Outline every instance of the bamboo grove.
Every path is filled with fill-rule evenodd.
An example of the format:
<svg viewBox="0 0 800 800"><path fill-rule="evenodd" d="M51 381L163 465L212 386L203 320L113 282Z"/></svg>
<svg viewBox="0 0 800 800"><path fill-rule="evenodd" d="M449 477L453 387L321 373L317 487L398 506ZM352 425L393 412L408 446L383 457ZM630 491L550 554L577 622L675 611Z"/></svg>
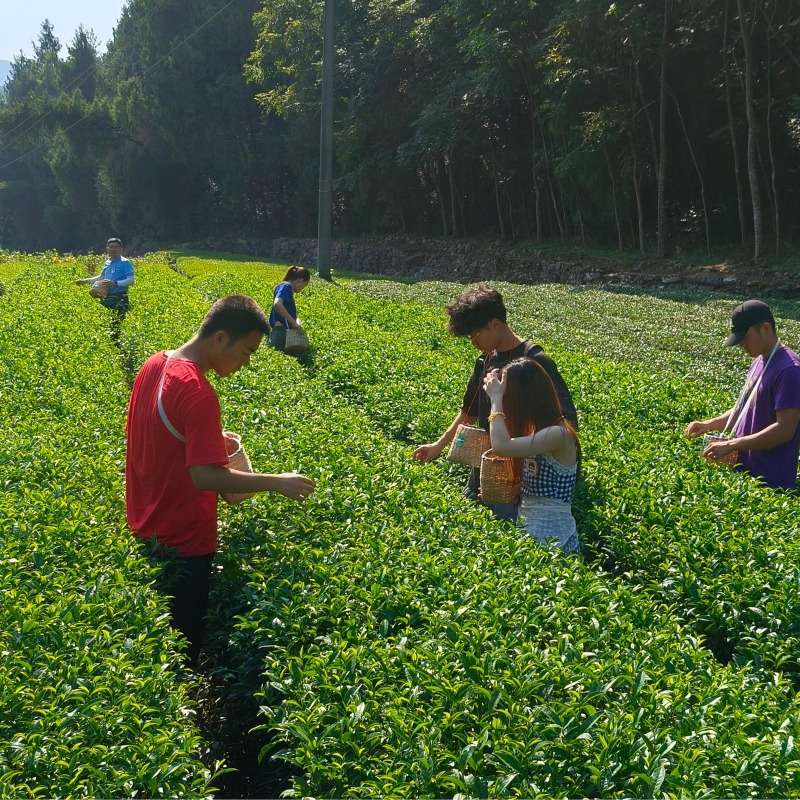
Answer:
<svg viewBox="0 0 800 800"><path fill-rule="evenodd" d="M779 256L796 235L800 199L795 188L800 160L800 5L797 0L545 0L530 2L457 0L342 0L337 6L335 177L335 234L341 236L398 232L455 237L485 235L539 242L580 243L660 255L732 251L758 258ZM0 243L22 249L86 247L113 229L130 240L152 243L224 236L264 237L314 234L316 227L322 4L305 0L236 0L129 0L104 56L91 34L79 29L63 57L53 27L44 24L32 58L18 57L0 105Z"/></svg>

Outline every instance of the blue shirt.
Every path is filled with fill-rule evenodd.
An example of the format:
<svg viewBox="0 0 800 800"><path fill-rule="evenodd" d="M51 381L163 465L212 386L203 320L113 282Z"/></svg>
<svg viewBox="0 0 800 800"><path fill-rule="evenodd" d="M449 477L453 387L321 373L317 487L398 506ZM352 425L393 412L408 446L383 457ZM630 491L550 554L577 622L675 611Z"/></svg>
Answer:
<svg viewBox="0 0 800 800"><path fill-rule="evenodd" d="M121 294L127 292L128 287L134 282L134 272L132 264L128 259L122 256L118 256L115 260L107 259L100 273L101 278L113 281L117 281L118 285L109 289L109 294Z"/></svg>
<svg viewBox="0 0 800 800"><path fill-rule="evenodd" d="M277 286L274 292L273 305L269 320L270 325L273 326L277 322L288 327L288 324L285 318L277 313L274 306L274 301L279 298L283 299L285 309L289 314L293 320L297 321L297 313L292 286L288 281L284 281Z"/></svg>

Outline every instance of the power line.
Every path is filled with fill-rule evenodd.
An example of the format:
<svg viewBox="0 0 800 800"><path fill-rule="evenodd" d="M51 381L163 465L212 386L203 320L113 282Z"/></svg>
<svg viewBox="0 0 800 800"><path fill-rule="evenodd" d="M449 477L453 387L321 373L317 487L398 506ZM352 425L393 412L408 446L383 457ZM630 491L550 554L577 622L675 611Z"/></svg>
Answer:
<svg viewBox="0 0 800 800"><path fill-rule="evenodd" d="M172 54L180 47L199 32L237 0L230 0L227 4L213 15L171 50L139 75L138 79L142 78ZM35 148L12 160L0 166L0 171L20 161L44 147L46 143L42 143ZM62 130L63 133L67 132L86 119L91 115L91 112Z"/></svg>
<svg viewBox="0 0 800 800"><path fill-rule="evenodd" d="M77 88L96 72L99 67L99 63L84 71L81 75L73 79L62 91L60 96L66 95L71 90ZM129 33L121 40L120 45L126 43L156 11L169 0L162 0L155 7L151 9ZM12 146L30 131L46 119L53 110L52 107L35 122L25 130L15 139L8 144L0 148L0 154ZM4 135L9 136L33 118L36 114L30 114L28 117ZM114 55L119 55L120 51L117 51Z"/></svg>

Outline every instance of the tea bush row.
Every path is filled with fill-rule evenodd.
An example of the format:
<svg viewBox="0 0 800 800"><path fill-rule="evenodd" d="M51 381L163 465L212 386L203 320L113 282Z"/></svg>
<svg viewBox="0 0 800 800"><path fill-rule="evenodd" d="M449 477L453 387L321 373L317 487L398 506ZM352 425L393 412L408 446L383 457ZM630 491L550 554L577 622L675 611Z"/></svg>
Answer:
<svg viewBox="0 0 800 800"><path fill-rule="evenodd" d="M710 467L700 460L698 443L686 443L681 432L690 419L702 418L734 402L727 390L653 366L645 372L635 360L615 361L561 347L550 347L571 387L581 416L585 482L576 511L583 540L601 552L609 565L678 610L724 660L736 654L768 670L787 668L795 672L800 620L797 518L800 505L795 494L774 493L742 475ZM356 298L348 291L312 287L298 302L309 315L309 332L316 346L308 369L333 392L346 397L396 439L420 442L436 437L449 423L460 404L475 350L442 334L444 315L421 304ZM271 294L269 284L248 276L248 282L219 276L203 278L198 287L214 296L242 285L267 305ZM648 305L640 299L639 327L650 331L664 328L664 303L654 301L656 322L646 316ZM731 366L722 385L742 380L744 375ZM691 371L702 375L709 365L699 358ZM649 340L640 341L640 350L647 353ZM535 287L545 297L552 287Z"/></svg>
<svg viewBox="0 0 800 800"><path fill-rule="evenodd" d="M252 367L219 384L226 427L242 432L256 469L299 469L318 480L318 492L301 508L278 497L262 497L224 513L223 546L249 577L235 639L248 657L260 650L264 665L267 724L285 738L287 748L279 754L304 771L293 791L298 795L600 795L607 796L791 794L800 790L800 771L793 744L800 719L792 688L778 672L768 680L746 666L720 665L680 620L680 612L644 590L566 556L539 548L461 497L447 467L414 465L407 446L397 441L353 399L380 384L386 369L408 370L427 388L433 377L409 364L384 363L381 348L366 353L378 363L369 383L361 383L365 349L356 326L342 325L337 338L319 337L315 357L304 364L267 349L254 356ZM153 267L137 286L135 312L128 316L142 354L185 339L199 320L198 294L179 275ZM350 322L360 308L349 293L319 284L303 296L303 315L313 336L329 320ZM267 304L272 287L251 274L203 277L198 287L210 295L244 290ZM341 347L355 369L347 392L332 393L328 365L345 369L335 350ZM419 318L408 321L411 339ZM407 360L418 357L410 345Z"/></svg>
<svg viewBox="0 0 800 800"><path fill-rule="evenodd" d="M739 348L726 348L721 344L729 332L730 313L741 300L735 297L692 291L650 293L645 289L601 288L555 284L526 286L492 281L503 293L509 309L509 319L515 330L551 348L576 350L613 361L631 361L662 372L666 370L678 376L689 376L702 380L709 389L720 384L735 394L740 390L739 371L749 360ZM360 295L397 304L415 303L440 309L464 287L452 283L423 281L407 284L394 281L344 278L341 283ZM777 321L779 335L793 348L800 346L800 319L795 301L769 299Z"/></svg>
<svg viewBox="0 0 800 800"><path fill-rule="evenodd" d="M709 468L698 459L698 445L684 442L680 433L689 420L709 415L732 404L733 394L719 390L720 385L738 385L744 378L744 369L729 367L712 386L703 380L680 377L660 363L637 368L633 362L605 364L595 357L587 359L567 353L560 359L577 393L585 429L590 517L586 535L614 559L619 570L636 570L635 580L648 583L661 597L683 609L722 657L737 651L775 668L785 663L794 670L798 628L797 583L797 496L773 492L756 485L750 478ZM665 302L647 298L626 298L631 325L649 332L639 345L642 353L651 353L651 337L683 336L678 320L665 321ZM693 358L684 354L683 369L698 375L713 375L713 350ZM727 310L721 309L716 324L704 324L710 331L727 322ZM594 458L596 469L592 471L588 458ZM554 288L563 297L563 287ZM791 320L781 322L791 329Z"/></svg>
<svg viewBox="0 0 800 800"><path fill-rule="evenodd" d="M150 588L151 571L124 527L124 416L128 391L117 351L110 338L110 314L73 285L76 265L32 262L22 265L0 305L0 462L3 482L0 494L0 644L0 795L5 797L144 796L197 796L203 794L210 775L198 759L200 741L192 722L192 708L178 674L174 638L167 624L165 603Z"/></svg>

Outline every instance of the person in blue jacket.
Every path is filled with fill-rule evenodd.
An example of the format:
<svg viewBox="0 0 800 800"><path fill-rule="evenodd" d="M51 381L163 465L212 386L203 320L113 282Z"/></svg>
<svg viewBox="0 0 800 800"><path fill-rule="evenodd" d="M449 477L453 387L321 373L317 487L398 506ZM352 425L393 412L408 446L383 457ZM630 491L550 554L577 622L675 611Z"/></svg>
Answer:
<svg viewBox="0 0 800 800"><path fill-rule="evenodd" d="M91 284L93 289L107 289L107 296L100 299L101 304L108 308L124 313L129 310L128 289L135 281L133 266L130 261L122 255L123 245L119 238L114 237L107 240L106 251L108 257L101 271L97 276L76 280L76 284L80 285Z"/></svg>
<svg viewBox="0 0 800 800"><path fill-rule="evenodd" d="M310 273L307 268L299 266L291 266L287 269L282 282L274 289L274 297L269 322L272 327L269 342L271 346L281 351L285 350L287 329L292 328L299 332L303 330L297 318L297 312L294 295L304 291L310 280Z"/></svg>

